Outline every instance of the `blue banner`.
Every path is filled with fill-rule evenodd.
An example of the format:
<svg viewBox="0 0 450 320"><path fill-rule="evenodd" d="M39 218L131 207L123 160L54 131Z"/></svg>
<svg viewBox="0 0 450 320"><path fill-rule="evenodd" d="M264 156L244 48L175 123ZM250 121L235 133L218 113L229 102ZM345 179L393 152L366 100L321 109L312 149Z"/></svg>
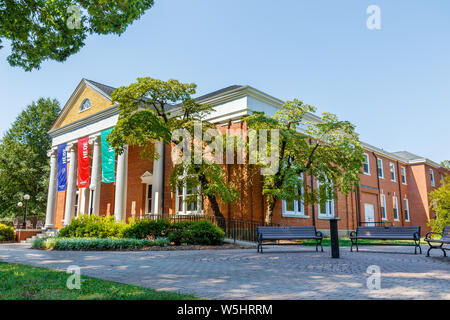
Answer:
<svg viewBox="0 0 450 320"><path fill-rule="evenodd" d="M67 144L62 144L64 145L59 145L57 149L57 177L58 191L64 191L66 190L67 180L67 153L66 148Z"/></svg>

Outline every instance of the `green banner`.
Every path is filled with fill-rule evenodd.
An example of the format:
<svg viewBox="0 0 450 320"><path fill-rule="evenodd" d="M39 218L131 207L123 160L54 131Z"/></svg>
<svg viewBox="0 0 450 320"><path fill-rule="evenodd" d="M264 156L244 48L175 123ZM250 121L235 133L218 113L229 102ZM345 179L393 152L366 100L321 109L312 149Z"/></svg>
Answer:
<svg viewBox="0 0 450 320"><path fill-rule="evenodd" d="M107 183L111 183L115 182L115 152L114 148L110 147L106 139L107 137L113 129L113 128L101 131L101 144L102 166L102 182Z"/></svg>

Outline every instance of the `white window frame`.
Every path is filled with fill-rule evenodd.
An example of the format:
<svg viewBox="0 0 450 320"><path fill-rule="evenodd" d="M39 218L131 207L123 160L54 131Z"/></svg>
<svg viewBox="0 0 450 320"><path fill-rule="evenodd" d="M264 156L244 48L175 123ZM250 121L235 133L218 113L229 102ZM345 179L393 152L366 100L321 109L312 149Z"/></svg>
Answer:
<svg viewBox="0 0 450 320"><path fill-rule="evenodd" d="M434 171L431 167L430 172L431 186L435 187L435 182Z"/></svg>
<svg viewBox="0 0 450 320"><path fill-rule="evenodd" d="M377 158L377 174L379 178L384 179L383 161L383 160L379 158ZM379 173L381 172L381 177Z"/></svg>
<svg viewBox="0 0 450 320"><path fill-rule="evenodd" d="M370 176L371 175L370 172L370 159L368 154L366 153L364 153L365 158L365 162L363 163L363 173ZM367 172L364 170L365 168L364 164L367 164L368 172Z"/></svg>
<svg viewBox="0 0 450 320"><path fill-rule="evenodd" d="M392 182L396 182L396 171L395 173L396 169L395 164L396 163L390 162L390 165L391 177L392 175L391 180Z"/></svg>
<svg viewBox="0 0 450 320"><path fill-rule="evenodd" d="M443 174L441 174L441 185L444 185L445 183L445 178Z"/></svg>
<svg viewBox="0 0 450 320"><path fill-rule="evenodd" d="M401 175L402 183L403 185L407 185L407 183L406 168L403 166L401 166ZM403 182L403 178L404 176L404 180Z"/></svg>
<svg viewBox="0 0 450 320"><path fill-rule="evenodd" d="M386 201L386 197L384 193L383 192L380 196L380 201L382 202L383 206L381 206L382 210L382 215L381 219L384 221L388 220L387 215Z"/></svg>
<svg viewBox="0 0 450 320"><path fill-rule="evenodd" d="M303 198L299 200L293 200L294 204L294 211L289 211L285 208L287 208L287 202L286 200L282 200L282 216L285 217L305 218L309 218L309 216L305 215L305 210ZM304 181L303 176L304 178L303 172L300 179L301 181L301 194L303 195L304 191L304 187L303 185ZM300 203L300 207L299 209L299 205Z"/></svg>
<svg viewBox="0 0 450 320"><path fill-rule="evenodd" d="M197 210L195 211L188 211L187 208L187 201L186 203L187 195L187 188L185 183L184 182L182 189L182 207L180 211L179 204L179 190L180 188L181 187L177 186L176 191L176 209L175 207L176 214L183 215L203 215L203 206L201 193L198 194L197 201ZM185 175L185 174L179 178L180 179L184 179ZM197 186L198 189L201 186Z"/></svg>
<svg viewBox="0 0 450 320"><path fill-rule="evenodd" d="M410 215L409 206L409 202L407 198L404 198L404 203L405 207L404 209L406 214L407 211L407 220L406 218L405 216L405 221L408 222L410 222Z"/></svg>
<svg viewBox="0 0 450 320"><path fill-rule="evenodd" d="M394 214L394 221L399 221L399 217L398 204L398 200L397 196L393 196L394 202L393 212ZM397 212L397 219L395 216L395 212Z"/></svg>
<svg viewBox="0 0 450 320"><path fill-rule="evenodd" d="M330 218L334 217L335 213L334 206L334 199L328 200L326 201L325 206L326 212L324 213L321 212L320 200L318 197L318 206L317 204L318 210L318 218ZM317 180L317 187L319 193L320 187L321 185L319 180ZM331 186L332 188L334 187L332 186Z"/></svg>
<svg viewBox="0 0 450 320"><path fill-rule="evenodd" d="M153 188L151 194L149 198L149 191L150 185L152 188L152 184L151 183L147 183L145 189L145 214L152 214L153 210ZM150 208L148 208L149 206L149 201L151 201Z"/></svg>
<svg viewBox="0 0 450 320"><path fill-rule="evenodd" d="M85 98L87 99L84 99L80 106L79 111L79 112L83 112L90 109L92 106L91 102L89 98ZM89 107L83 109L83 105L84 106L87 101L89 103Z"/></svg>

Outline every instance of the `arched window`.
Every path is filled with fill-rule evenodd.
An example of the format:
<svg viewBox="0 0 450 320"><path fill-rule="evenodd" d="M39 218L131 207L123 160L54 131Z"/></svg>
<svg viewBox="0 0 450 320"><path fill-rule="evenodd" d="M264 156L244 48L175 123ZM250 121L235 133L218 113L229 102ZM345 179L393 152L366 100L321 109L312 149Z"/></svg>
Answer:
<svg viewBox="0 0 450 320"><path fill-rule="evenodd" d="M80 110L79 111L81 112L91 108L91 104L89 99L85 99L82 103L80 107Z"/></svg>

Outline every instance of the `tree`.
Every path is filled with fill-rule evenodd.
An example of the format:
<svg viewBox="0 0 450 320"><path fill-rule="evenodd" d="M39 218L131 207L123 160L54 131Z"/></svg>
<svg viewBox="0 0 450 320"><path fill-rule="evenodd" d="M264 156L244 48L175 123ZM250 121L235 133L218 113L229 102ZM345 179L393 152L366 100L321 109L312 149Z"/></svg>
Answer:
<svg viewBox="0 0 450 320"><path fill-rule="evenodd" d="M428 224L434 232L442 232L445 225L450 225L450 177L448 174L445 178L445 183L441 184L439 188L434 190L429 193L430 204L430 209L434 210L436 218L433 220L429 220Z"/></svg>
<svg viewBox="0 0 450 320"><path fill-rule="evenodd" d="M60 111L60 106L57 100L40 98L37 102L34 102L21 112L0 142L0 195L0 213L2 217L14 216L17 212L17 203L23 200L23 195L27 193L31 196L28 207L30 214L44 215L46 206L50 167L47 153L51 146L51 139L48 132L55 121Z"/></svg>
<svg viewBox="0 0 450 320"><path fill-rule="evenodd" d="M277 162L278 166L261 161L263 155L258 151L258 164L262 167L268 169L272 166L270 174L263 175L263 193L266 205L265 224L271 224L274 210L277 200L282 199L289 201L296 200L301 200L308 204L318 203L323 206L327 200L336 199L337 190L344 194L351 192L359 181L363 159L363 149L354 130L354 125L347 121L339 121L337 117L330 113L323 113L319 122L305 122L305 113L314 112L315 108L297 99L284 103L280 110L270 117L261 112L256 112L245 118L249 128L258 131L262 129L267 130L275 130L279 133L278 144L274 143L274 137L269 138L265 141L255 134L249 141L249 145L259 142L265 144L269 154L276 155L273 160ZM312 188L305 183L301 176L313 176L320 182L320 188Z"/></svg>
<svg viewBox="0 0 450 320"><path fill-rule="evenodd" d="M148 78L138 78L136 83L116 89L112 95L113 102L117 103L120 111L118 122L108 137L108 142L121 154L125 145L135 145L143 147L141 157L154 160L160 157L154 147L156 143L180 143L179 138L173 139L172 134L175 130L184 129L192 134L195 121L202 121L204 128L213 126L203 119L213 110L212 106L199 104L190 96L196 93L196 85L192 83L182 83L173 79L164 81L147 77ZM234 201L237 192L231 184L226 181L224 168L216 164L210 166L205 163L197 164L190 162L182 166L176 163L172 171L170 180L173 190L183 182L189 187L200 186L194 194L205 196L209 199L215 216L223 217L218 204L219 200L226 202ZM186 179L182 180L175 178L187 174ZM194 201L194 195L186 201Z"/></svg>
<svg viewBox="0 0 450 320"><path fill-rule="evenodd" d="M441 162L441 166L445 168L450 170L450 160L445 160Z"/></svg>
<svg viewBox="0 0 450 320"><path fill-rule="evenodd" d="M11 66L21 66L27 71L38 69L43 61L49 59L61 62L66 60L69 56L78 52L84 45L88 34L122 34L131 23L141 17L153 4L154 0L54 0L50 1L44 0L24 0L18 1L0 0L0 49L2 38L11 41L12 53L7 59Z"/></svg>

